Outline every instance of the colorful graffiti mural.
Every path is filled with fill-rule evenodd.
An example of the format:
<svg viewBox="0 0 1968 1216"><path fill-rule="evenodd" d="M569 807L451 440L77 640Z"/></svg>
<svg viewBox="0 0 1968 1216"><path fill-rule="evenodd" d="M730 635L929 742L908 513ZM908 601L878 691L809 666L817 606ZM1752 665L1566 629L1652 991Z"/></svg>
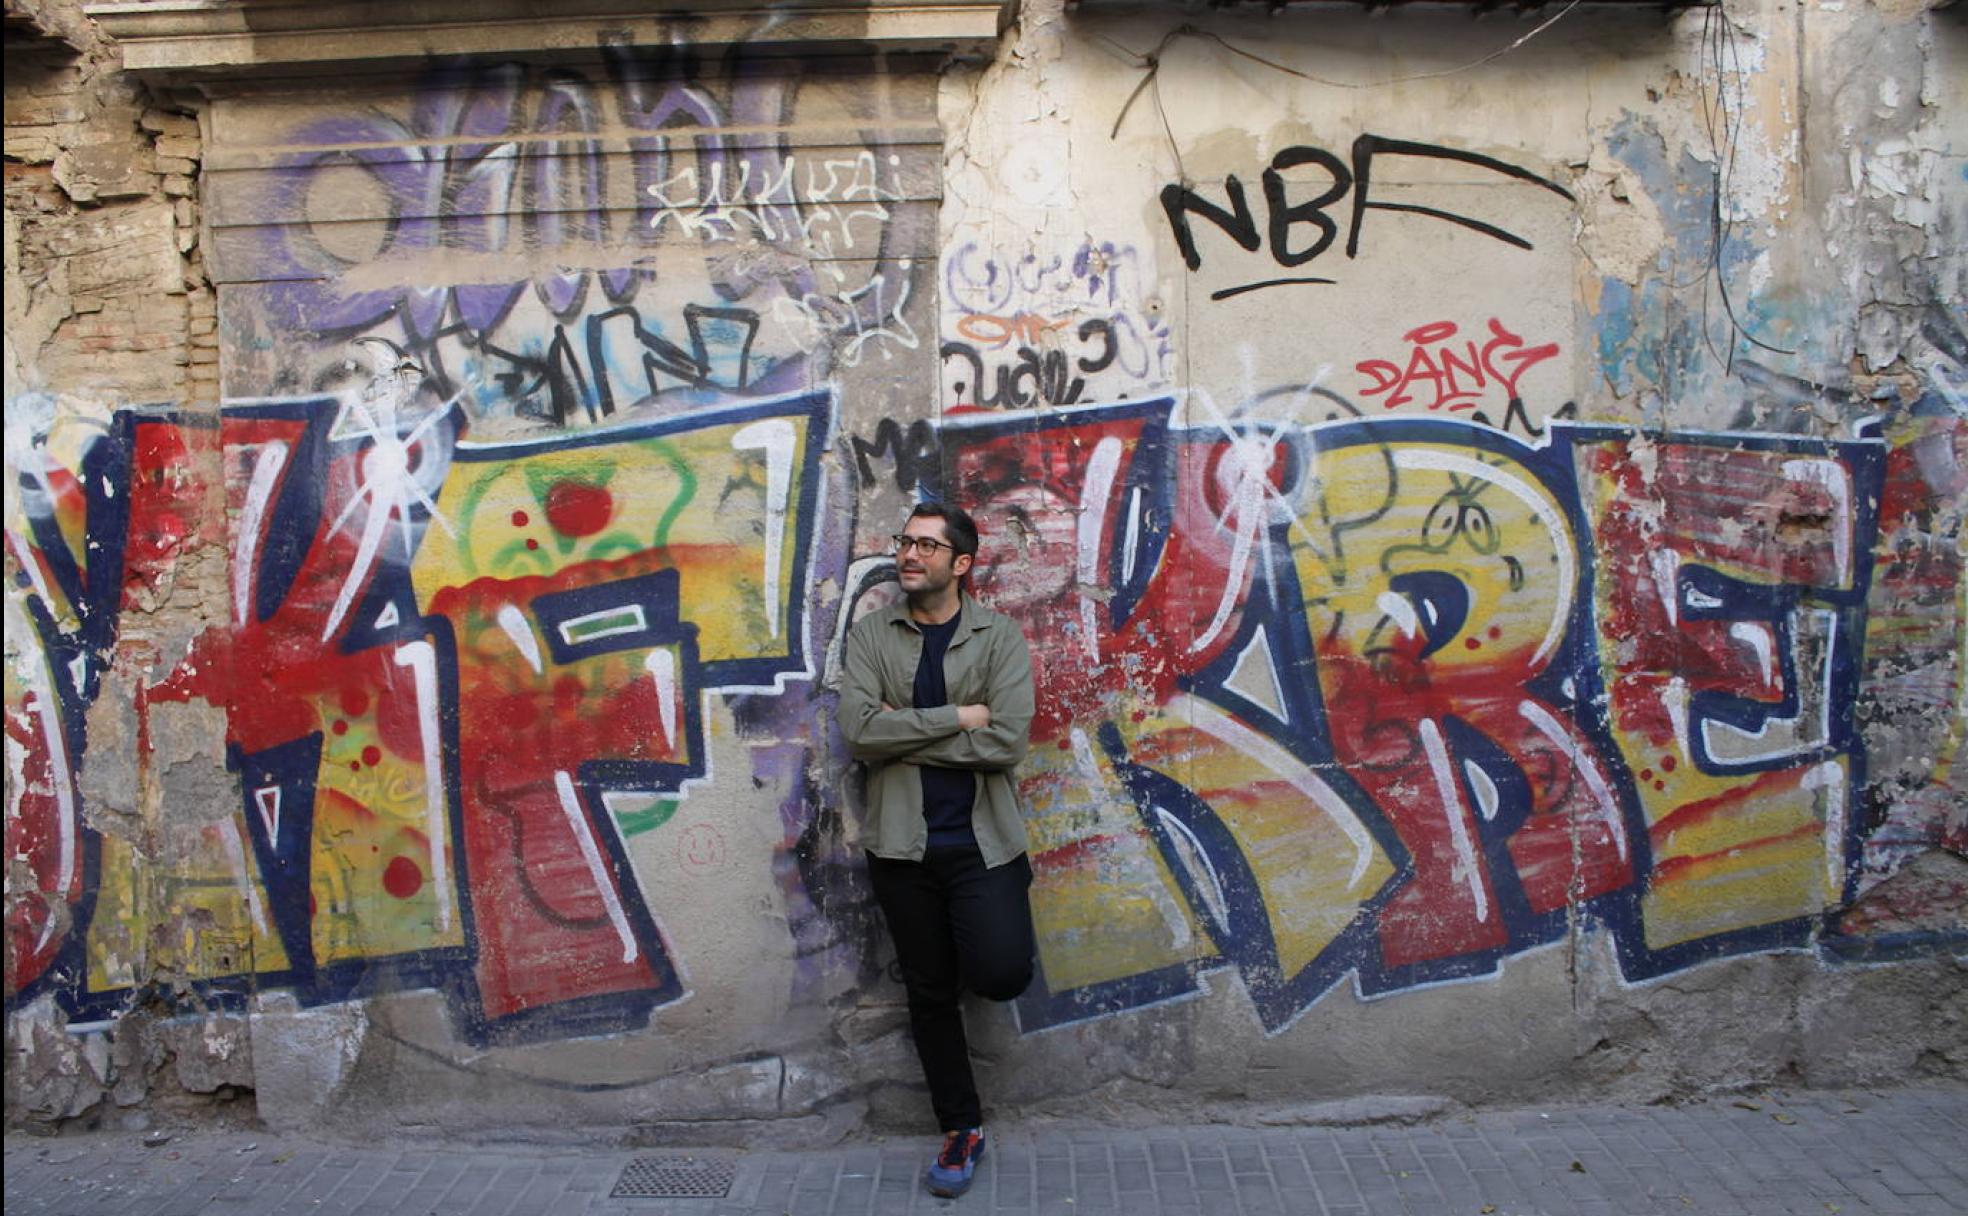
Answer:
<svg viewBox="0 0 1968 1216"><path fill-rule="evenodd" d="M1580 914L1609 929L1626 976L1638 980L1729 953L1808 944L1854 892L1863 756L1852 713L1886 446L1881 441L1641 435L1617 428L1560 425L1535 447L1474 424L1437 418L1368 418L1311 425L1226 421L1180 429L1167 399L1077 411L962 415L944 420L945 493L977 512L994 544L979 565L976 588L1030 631L1040 671L1040 712L1023 784L1033 831L1043 984L1020 1005L1027 1029L1134 1008L1195 991L1209 970L1234 966L1266 1028L1278 1030L1349 972L1366 995L1495 970L1503 957L1561 937Z"/></svg>
<svg viewBox="0 0 1968 1216"><path fill-rule="evenodd" d="M398 383L384 378L368 396L233 403L217 420L123 411L69 474L31 445L22 455L21 517L8 524L9 562L24 587L19 607L37 639L9 679L8 737L26 755L18 805L9 807L8 841L31 857L39 895L10 905L9 997L53 989L82 1020L113 1010L161 959L220 998L243 987L291 987L310 1003L399 986L442 986L465 1034L483 1040L634 1026L683 987L624 851L623 839L667 820L691 782L710 775L701 703L709 692L772 691L809 674L805 622L813 533L833 405L820 393L527 442L469 443L458 410L407 413ZM199 636L182 659L138 687L140 722L181 704L221 712L240 806L197 827L191 844L160 857L149 840L83 818L74 774L106 666L119 661L118 614L203 545L223 545L230 576L229 619ZM200 467L225 469L223 512L202 510ZM165 897L148 889L145 870L164 870ZM180 931L199 940L177 952L167 940Z"/></svg>
<svg viewBox="0 0 1968 1216"><path fill-rule="evenodd" d="M522 416L582 426L658 400L677 407L812 389L865 360L880 364L922 346L934 263L936 136L920 133L934 100L927 88L855 89L824 79L696 62L687 52L605 47L600 71L507 64L440 67L391 104L300 120L273 139L249 136L211 192L220 221L212 257L227 292L228 345L240 354L229 385L255 393L324 391L351 338L385 340L423 371L438 399L454 397L472 417ZM277 345L285 352L276 367L255 358Z"/></svg>
<svg viewBox="0 0 1968 1216"><path fill-rule="evenodd" d="M1374 416L1264 422L1260 410L1184 424L1165 398L1062 410L951 414L907 443L856 447L864 476L908 463L907 481L975 509L990 539L974 584L1029 631L1039 663L1040 707L1023 784L1034 844L1042 981L1019 1007L1027 1030L1139 1008L1199 991L1208 973L1234 968L1267 1030L1280 1030L1348 975L1366 996L1497 971L1505 958L1596 924L1632 981L1735 953L1830 944L1880 851L1959 830L1946 815L1870 815L1858 720L1874 571L1958 588L1958 569L1893 557L1879 505L1932 504L1888 440L1653 433L1559 422L1534 444L1460 418ZM79 1019L110 1013L161 959L214 1000L278 986L314 1004L405 986L438 986L472 1039L552 1037L635 1026L684 988L624 841L666 824L709 767L705 696L732 693L734 715L812 711L810 637L892 592L876 559L835 573L847 591L838 621L811 621L831 398L798 395L521 442L474 443L461 410L415 410L402 382L384 376L363 396L235 402L214 420L128 410L71 444L16 443L8 612L26 638L8 672L7 738L18 763L7 836L34 883L9 905L11 995L53 994ZM235 807L182 825L170 845L85 810L78 773L108 676L149 668L136 690L140 724L201 708L222 718ZM773 729L757 763L790 779L782 883L825 885L793 932L822 954L850 939L836 841L840 791L788 731ZM228 617L168 662L118 624L207 548L226 555ZM714 826L695 824L668 846L686 871L732 860ZM223 469L217 497L196 470Z"/></svg>

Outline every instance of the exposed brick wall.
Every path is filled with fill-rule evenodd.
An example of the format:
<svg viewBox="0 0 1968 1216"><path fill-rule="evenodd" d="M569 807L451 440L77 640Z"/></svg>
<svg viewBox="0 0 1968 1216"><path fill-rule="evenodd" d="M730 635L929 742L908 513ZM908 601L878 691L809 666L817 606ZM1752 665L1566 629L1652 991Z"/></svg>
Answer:
<svg viewBox="0 0 1968 1216"><path fill-rule="evenodd" d="M119 70L118 54L70 2L29 5L10 4L5 87L6 397L34 391L56 391L115 405L157 400L195 404L217 400L216 304L204 274L199 251L198 170L201 141L192 98L158 97Z"/></svg>

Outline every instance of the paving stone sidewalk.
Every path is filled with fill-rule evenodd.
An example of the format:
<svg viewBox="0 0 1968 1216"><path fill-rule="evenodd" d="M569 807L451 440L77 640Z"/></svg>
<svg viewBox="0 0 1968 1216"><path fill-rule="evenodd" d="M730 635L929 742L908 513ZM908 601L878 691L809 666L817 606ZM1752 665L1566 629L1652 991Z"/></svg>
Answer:
<svg viewBox="0 0 1968 1216"><path fill-rule="evenodd" d="M1968 1215L1968 1086L1863 1091L1790 1091L1671 1107L1558 1107L1459 1114L1412 1126L1119 1128L1046 1121L997 1128L973 1190L958 1201L933 1199L921 1187L931 1142L888 1139L816 1151L570 1149L537 1144L435 1143L346 1146L291 1136L208 1131L96 1133L40 1138L9 1131L4 1144L6 1216L731 1216L930 1213L1053 1216L1603 1216L1880 1213ZM721 1161L736 1168L724 1198L616 1198L610 1192L637 1158L682 1169L670 1182Z"/></svg>

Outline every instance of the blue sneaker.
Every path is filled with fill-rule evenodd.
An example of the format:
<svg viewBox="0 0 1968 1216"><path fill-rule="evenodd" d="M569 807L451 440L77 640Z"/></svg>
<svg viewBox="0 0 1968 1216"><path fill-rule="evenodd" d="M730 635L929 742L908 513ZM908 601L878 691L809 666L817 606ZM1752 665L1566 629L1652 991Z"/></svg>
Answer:
<svg viewBox="0 0 1968 1216"><path fill-rule="evenodd" d="M986 1140L982 1127L946 1133L944 1145L928 1169L927 1188L932 1195L943 1198L954 1198L964 1193L972 1183L977 1163L983 1155L986 1147Z"/></svg>

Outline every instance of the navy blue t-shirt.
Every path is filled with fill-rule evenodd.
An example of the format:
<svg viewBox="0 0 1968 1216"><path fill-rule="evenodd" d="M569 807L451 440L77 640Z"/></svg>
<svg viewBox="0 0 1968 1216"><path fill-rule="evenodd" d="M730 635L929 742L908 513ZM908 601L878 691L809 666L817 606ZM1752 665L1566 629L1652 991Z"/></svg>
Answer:
<svg viewBox="0 0 1968 1216"><path fill-rule="evenodd" d="M976 779L970 770L925 766L919 768L929 847L975 844L971 823ZM961 621L961 612L939 625L918 624L924 642L913 684L913 707L922 710L948 704L943 665L944 655Z"/></svg>

